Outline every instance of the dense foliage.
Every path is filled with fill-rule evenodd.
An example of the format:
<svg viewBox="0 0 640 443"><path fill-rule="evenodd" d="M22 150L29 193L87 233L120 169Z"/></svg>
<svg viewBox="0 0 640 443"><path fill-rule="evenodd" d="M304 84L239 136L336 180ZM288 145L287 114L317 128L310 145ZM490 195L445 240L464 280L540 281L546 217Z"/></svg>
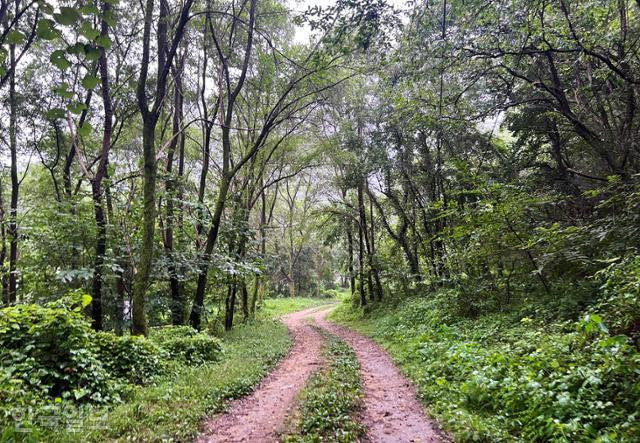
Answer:
<svg viewBox="0 0 640 443"><path fill-rule="evenodd" d="M452 294L444 291L429 299L420 299L403 303L396 309L380 308L365 316L353 313L346 304L335 318L357 327L380 341L417 385L421 398L435 417L461 441L635 441L638 434L637 406L640 401L640 353L624 339L610 335L599 316L594 314L575 322L548 321L549 317L535 316L528 310L491 314L476 320L462 317L448 304Z"/></svg>

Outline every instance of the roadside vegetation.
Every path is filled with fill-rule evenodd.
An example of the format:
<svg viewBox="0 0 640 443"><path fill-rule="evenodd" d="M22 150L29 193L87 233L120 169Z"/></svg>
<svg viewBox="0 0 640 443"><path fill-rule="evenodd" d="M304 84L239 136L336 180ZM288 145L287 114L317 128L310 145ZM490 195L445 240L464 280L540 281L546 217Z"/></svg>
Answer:
<svg viewBox="0 0 640 443"><path fill-rule="evenodd" d="M562 441L635 442L640 434L638 407L640 403L640 354L627 338L612 334L603 323L601 315L593 312L575 321L557 319L557 312L541 303L532 303L501 312L489 313L472 318L463 315L450 305L451 291L441 291L370 309L366 312L347 301L331 314L332 320L352 327L379 342L417 386L419 395L428 412L461 442L486 441Z"/></svg>
<svg viewBox="0 0 640 443"><path fill-rule="evenodd" d="M81 313L82 297L78 295L57 303L40 307L21 307L0 309L0 339L3 362L10 362L0 381L0 390L3 400L0 421L2 441L101 441L110 440L163 441L188 440L196 435L203 418L223 410L227 400L246 395L289 349L290 339L286 328L273 318L298 310L319 305L319 300L299 299L294 302L286 299L270 300L266 303L271 311L260 314L260 319L237 327L220 338L198 332L187 326L158 328L151 331L150 338L94 333Z"/></svg>

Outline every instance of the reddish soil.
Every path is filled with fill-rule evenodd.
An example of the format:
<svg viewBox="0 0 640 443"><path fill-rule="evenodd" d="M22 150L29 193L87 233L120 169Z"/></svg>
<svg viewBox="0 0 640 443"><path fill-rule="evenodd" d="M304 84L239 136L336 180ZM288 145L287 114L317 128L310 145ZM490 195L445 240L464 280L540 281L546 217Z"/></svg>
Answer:
<svg viewBox="0 0 640 443"><path fill-rule="evenodd" d="M293 338L293 345L289 354L257 387L250 396L231 402L228 411L207 421L198 442L241 442L264 443L277 442L287 418L293 409L296 395L304 385L307 379L322 363L321 349L323 338L310 320L314 320L317 326L341 338L354 349L361 366L361 375L364 391L364 406L358 419L367 427L366 441L373 443L438 442L447 440L438 430L437 425L426 417L412 385L396 367L388 355L372 341L355 332L328 322L324 318L330 308L313 308L285 316L282 320L288 327Z"/></svg>
<svg viewBox="0 0 640 443"><path fill-rule="evenodd" d="M344 340L355 352L361 366L361 375L364 391L364 409L361 416L361 422L367 429L366 440L375 443L438 442L447 440L439 430L437 424L425 416L423 408L417 398L415 390L411 383L397 368L387 353L371 340L353 331L328 322L323 318L326 312L316 316L316 320L319 326Z"/></svg>
<svg viewBox="0 0 640 443"><path fill-rule="evenodd" d="M292 407L297 393L304 385L307 379L321 363L321 347L324 340L317 330L312 327L306 319L318 311L318 307L286 315L282 320L289 329L294 343L288 355L280 363L256 388L250 395L231 403L227 412L213 418L205 423L202 435L198 438L197 442L245 442L260 443L277 442L284 422Z"/></svg>

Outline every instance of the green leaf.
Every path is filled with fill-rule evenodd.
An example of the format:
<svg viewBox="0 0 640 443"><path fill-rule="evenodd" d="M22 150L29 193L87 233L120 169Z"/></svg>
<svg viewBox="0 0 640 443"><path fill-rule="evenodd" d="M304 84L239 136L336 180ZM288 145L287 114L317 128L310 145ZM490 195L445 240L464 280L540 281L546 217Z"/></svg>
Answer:
<svg viewBox="0 0 640 443"><path fill-rule="evenodd" d="M116 26L117 22L116 16L112 9L103 16L104 21L112 28Z"/></svg>
<svg viewBox="0 0 640 443"><path fill-rule="evenodd" d="M43 40L53 40L59 36L59 31L55 28L55 24L52 20L48 19L42 19L38 21L36 32L37 37Z"/></svg>
<svg viewBox="0 0 640 443"><path fill-rule="evenodd" d="M11 30L7 35L7 42L10 44L19 44L23 42L26 38L25 35L20 32L16 30Z"/></svg>
<svg viewBox="0 0 640 443"><path fill-rule="evenodd" d="M80 115L87 107L84 103L80 102L74 102L67 105L67 109L72 113L76 115Z"/></svg>
<svg viewBox="0 0 640 443"><path fill-rule="evenodd" d="M88 122L84 122L82 126L78 127L78 134L82 137L88 137L93 129L90 123Z"/></svg>
<svg viewBox="0 0 640 443"><path fill-rule="evenodd" d="M78 30L80 34L87 38L89 40L93 40L97 38L100 34L98 30L93 28L92 24L88 21L84 21Z"/></svg>
<svg viewBox="0 0 640 443"><path fill-rule="evenodd" d="M60 119L65 117L65 110L61 108L55 108L48 110L45 114L46 118L53 120Z"/></svg>
<svg viewBox="0 0 640 443"><path fill-rule="evenodd" d="M86 44L88 45L84 45L85 58L89 61L94 61L98 59L100 55L100 53L99 49L94 46L90 45Z"/></svg>
<svg viewBox="0 0 640 443"><path fill-rule="evenodd" d="M56 50L51 54L50 59L51 63L55 66L62 70L67 69L72 66L71 62L66 58L64 51L60 50Z"/></svg>
<svg viewBox="0 0 640 443"><path fill-rule="evenodd" d="M91 302L92 301L92 297L91 296L87 294L83 294L81 298L81 302L83 307L87 307Z"/></svg>
<svg viewBox="0 0 640 443"><path fill-rule="evenodd" d="M107 36L100 36L95 39L95 41L97 45L106 49L110 49L112 45L112 43L111 39Z"/></svg>
<svg viewBox="0 0 640 443"><path fill-rule="evenodd" d="M99 10L98 8L92 5L85 5L80 8L80 12L85 15L98 15L100 11Z"/></svg>
<svg viewBox="0 0 640 443"><path fill-rule="evenodd" d="M57 22L63 25L69 26L75 24L79 17L79 13L76 8L66 7L60 7L60 13L54 14L54 17Z"/></svg>
<svg viewBox="0 0 640 443"><path fill-rule="evenodd" d="M78 42L74 44L67 47L66 50L67 53L77 55L81 55L85 54L85 44L81 43L82 42Z"/></svg>
<svg viewBox="0 0 640 443"><path fill-rule="evenodd" d="M95 76L88 74L82 79L82 85L85 89L89 90L95 88L100 82L100 80Z"/></svg>
<svg viewBox="0 0 640 443"><path fill-rule="evenodd" d="M65 99L71 99L73 96L73 92L69 90L69 85L66 83L61 83L52 89L55 94Z"/></svg>

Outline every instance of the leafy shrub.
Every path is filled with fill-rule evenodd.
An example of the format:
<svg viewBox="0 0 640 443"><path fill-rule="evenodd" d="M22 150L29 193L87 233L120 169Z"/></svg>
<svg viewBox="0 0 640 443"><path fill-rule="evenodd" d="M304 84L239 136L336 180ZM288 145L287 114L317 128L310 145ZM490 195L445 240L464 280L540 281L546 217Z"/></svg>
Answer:
<svg viewBox="0 0 640 443"><path fill-rule="evenodd" d="M640 257L635 253L625 258L617 260L596 274L596 278L603 283L602 288L604 295L594 310L600 312L607 320L607 324L612 333L629 335L634 340L636 347L640 350Z"/></svg>
<svg viewBox="0 0 640 443"><path fill-rule="evenodd" d="M179 338L189 338L194 336L198 334L198 331L190 326L184 325L179 326L167 326L155 328L152 328L150 332L149 338L158 344L162 344L168 341Z"/></svg>
<svg viewBox="0 0 640 443"><path fill-rule="evenodd" d="M180 360L188 364L199 364L207 362L214 362L220 360L222 353L222 345L219 339L205 333L201 333L188 326L180 326L176 327L160 328L152 333L152 338L169 354L169 358Z"/></svg>
<svg viewBox="0 0 640 443"><path fill-rule="evenodd" d="M95 334L94 340L98 348L97 352L99 359L107 370L112 376L134 384L144 384L152 377L162 372L164 353L155 343L143 337L133 336L125 336L119 337L109 332L100 332Z"/></svg>
<svg viewBox="0 0 640 443"><path fill-rule="evenodd" d="M106 402L110 400L115 391L115 387L107 372L96 356L96 349L93 339L93 332L81 312L83 307L90 302L90 298L71 303L67 300L42 306L36 305L21 305L0 309L0 359L3 369L0 375L0 386L2 397L10 398L29 392L48 397L69 398L76 401Z"/></svg>

